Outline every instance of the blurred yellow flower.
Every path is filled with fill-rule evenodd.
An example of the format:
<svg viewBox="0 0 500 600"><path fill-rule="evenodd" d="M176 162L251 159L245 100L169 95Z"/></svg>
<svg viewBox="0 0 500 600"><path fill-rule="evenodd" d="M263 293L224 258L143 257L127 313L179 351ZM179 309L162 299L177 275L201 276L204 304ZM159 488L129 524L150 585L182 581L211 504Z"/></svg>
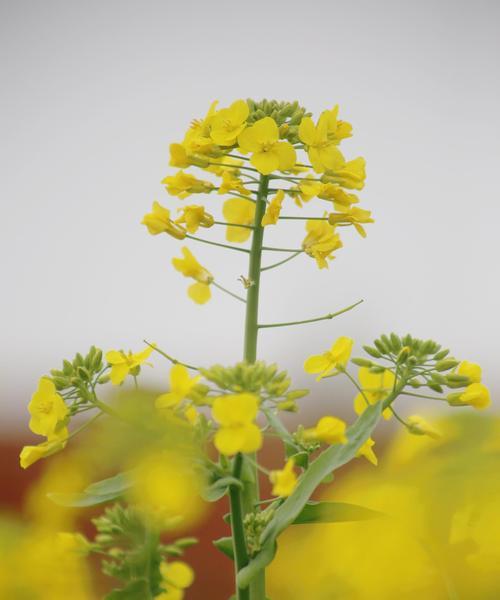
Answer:
<svg viewBox="0 0 500 600"><path fill-rule="evenodd" d="M418 415L412 415L407 418L406 421L408 427L408 431L413 434L418 435L426 435L430 437L438 440L441 436L440 432L426 421L424 418Z"/></svg>
<svg viewBox="0 0 500 600"><path fill-rule="evenodd" d="M20 454L20 465L24 470L41 459L49 456L63 449L66 444L68 436L68 428L62 427L57 433L51 434L45 442L32 446L28 445L23 447Z"/></svg>
<svg viewBox="0 0 500 600"><path fill-rule="evenodd" d="M175 561L167 562L163 561L159 567L162 580L160 586L166 590L155 598L158 600L182 600L184 597L184 590L191 586L194 580L194 571L188 564L182 561Z"/></svg>
<svg viewBox="0 0 500 600"><path fill-rule="evenodd" d="M324 416L319 420L314 428L310 428L303 431L304 439L322 442L329 444L340 444L347 443L348 440L346 434L346 423L337 417L331 416Z"/></svg>
<svg viewBox="0 0 500 600"><path fill-rule="evenodd" d="M175 223L185 224L187 231L191 234L195 233L199 227L210 228L214 223L214 219L212 215L206 212L204 206L196 205L188 205L178 210L181 211L181 216L176 219Z"/></svg>
<svg viewBox="0 0 500 600"><path fill-rule="evenodd" d="M264 215L261 222L261 226L265 226L277 223L279 218L285 194L283 190L279 190L276 194L270 201L267 207Z"/></svg>
<svg viewBox="0 0 500 600"><path fill-rule="evenodd" d="M271 117L264 117L245 129L238 137L238 142L241 150L245 153L252 153L250 161L253 166L263 175L267 175L277 170L289 170L295 165L296 159L296 152L292 145L288 142L279 140L279 131L276 123Z"/></svg>
<svg viewBox="0 0 500 600"><path fill-rule="evenodd" d="M308 232L302 243L302 247L307 254L316 260L319 269L328 268L328 264L327 259L332 260L334 251L342 247L342 243L339 236L334 229L327 221L319 220L308 220L306 224L306 231Z"/></svg>
<svg viewBox="0 0 500 600"><path fill-rule="evenodd" d="M130 350L127 354L123 351L110 350L106 353L105 357L108 363L111 367L110 379L113 385L120 385L129 374L134 375L138 374L140 367L147 359L150 356L154 349L153 347L149 346L137 354L133 354Z"/></svg>
<svg viewBox="0 0 500 600"><path fill-rule="evenodd" d="M64 402L63 398L57 393L55 385L49 378L44 377L40 378L37 391L33 394L30 402L28 406L28 410L31 416L29 423L29 428L36 434L47 436L51 436L66 418L69 412L68 408Z"/></svg>
<svg viewBox="0 0 500 600"><path fill-rule="evenodd" d="M270 481L273 485L271 493L275 496L286 497L290 495L295 488L297 481L297 477L294 471L294 467L295 463L293 458L289 458L283 469L271 471L269 477Z"/></svg>
<svg viewBox="0 0 500 600"><path fill-rule="evenodd" d="M212 406L212 415L214 419L220 426L215 435L214 444L221 454L232 455L238 452L254 452L262 446L262 434L259 428L254 422L258 412L259 400L255 395L248 393L222 395L215 399Z"/></svg>
<svg viewBox="0 0 500 600"><path fill-rule="evenodd" d="M226 239L231 242L243 243L250 237L252 230L250 227L239 227L238 225L252 225L254 221L255 213L255 203L249 200L237 198L232 198L224 202L223 209L223 213L224 217L228 223L233 223L237 225L229 225L226 229Z"/></svg>
<svg viewBox="0 0 500 600"><path fill-rule="evenodd" d="M141 223L147 227L149 233L153 235L157 235L164 232L178 239L184 239L186 234L185 230L174 223L171 219L169 210L156 201L153 201L152 212L145 215Z"/></svg>
<svg viewBox="0 0 500 600"><path fill-rule="evenodd" d="M188 296L194 301L199 304L204 304L211 298L210 285L213 280L212 274L199 263L187 247L184 247L180 249L184 258L173 258L172 263L175 269L187 277L194 279L197 282L193 284L188 288Z"/></svg>
<svg viewBox="0 0 500 600"><path fill-rule="evenodd" d="M207 193L213 190L214 186L211 182L198 179L194 176L181 170L173 176L167 176L161 182L166 185L167 192L171 195L175 196L181 199L188 197L191 193Z"/></svg>
<svg viewBox="0 0 500 600"><path fill-rule="evenodd" d="M314 355L307 358L304 364L304 371L311 374L320 374L317 378L318 381L327 376L335 372L339 367L344 368L349 360L354 342L352 338L341 336L333 343L330 349L319 355Z"/></svg>
<svg viewBox="0 0 500 600"><path fill-rule="evenodd" d="M235 144L239 134L245 129L246 123L249 113L249 108L247 102L243 100L237 100L231 104L229 108L222 109L216 112L211 122L211 127L210 136L215 143L221 146L231 146Z"/></svg>
<svg viewBox="0 0 500 600"><path fill-rule="evenodd" d="M169 377L170 381L170 392L161 395L156 399L155 404L156 408L159 409L171 408L176 406L186 398L192 389L202 377L199 375L191 378L188 370L184 365L176 364L171 368Z"/></svg>
<svg viewBox="0 0 500 600"><path fill-rule="evenodd" d="M311 117L306 117L301 120L298 131L300 140L304 143L313 167L317 173L321 173L329 169L337 169L342 167L346 161L337 146L335 141L329 137L329 127L331 127L332 121L331 116L324 112L320 117L316 126Z"/></svg>
<svg viewBox="0 0 500 600"><path fill-rule="evenodd" d="M394 374L390 370L385 370L381 373L372 373L368 367L360 367L358 373L359 382L363 392L356 395L354 402L354 409L357 415L361 415L368 406L384 400L389 396L393 388L395 380ZM390 419L392 415L390 408L386 408L383 412L384 419Z"/></svg>

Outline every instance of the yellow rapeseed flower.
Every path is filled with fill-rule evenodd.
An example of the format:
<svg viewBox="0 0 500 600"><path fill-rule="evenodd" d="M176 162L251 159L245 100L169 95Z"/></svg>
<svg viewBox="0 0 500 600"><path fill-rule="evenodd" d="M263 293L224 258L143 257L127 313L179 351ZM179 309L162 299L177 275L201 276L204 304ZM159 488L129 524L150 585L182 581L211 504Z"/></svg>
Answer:
<svg viewBox="0 0 500 600"><path fill-rule="evenodd" d="M294 467L295 463L293 458L289 458L283 469L270 471L269 477L270 481L273 485L272 492L271 492L274 496L287 497L292 493L295 488L297 481L297 477L294 471Z"/></svg>
<svg viewBox="0 0 500 600"><path fill-rule="evenodd" d="M255 203L250 200L246 200L241 198L232 198L225 201L223 207L223 213L224 217L228 223L238 224L236 225L229 225L226 229L226 239L231 242L241 243L246 241L251 235L252 229L248 227L240 227L237 225L253 225L255 214Z"/></svg>
<svg viewBox="0 0 500 600"><path fill-rule="evenodd" d="M464 391L450 394L447 397L448 403L453 406L460 406L469 405L477 409L486 409L491 403L491 399L489 390L483 383L472 383L466 387Z"/></svg>
<svg viewBox="0 0 500 600"><path fill-rule="evenodd" d="M279 140L279 131L276 122L270 117L264 117L245 129L238 137L238 142L241 150L245 153L252 153L250 161L253 166L262 174L267 175L277 170L289 170L295 165L296 159L296 152L292 145L288 142Z"/></svg>
<svg viewBox="0 0 500 600"><path fill-rule="evenodd" d="M213 101L206 115L203 119L196 119L192 121L191 125L184 138L182 145L186 150L188 155L196 154L209 155L213 153L217 148L210 136L211 125L216 112L217 101Z"/></svg>
<svg viewBox="0 0 500 600"><path fill-rule="evenodd" d="M210 285L214 279L211 273L201 265L186 246L180 249L184 258L173 258L172 263L175 269L180 272L186 277L194 279L196 283L192 284L188 289L188 296L194 301L199 304L205 304L211 297Z"/></svg>
<svg viewBox="0 0 500 600"><path fill-rule="evenodd" d="M204 206L196 205L189 205L179 209L181 216L176 219L175 223L185 224L187 231L191 234L195 233L199 227L210 228L214 223L214 217L210 214L206 212Z"/></svg>
<svg viewBox="0 0 500 600"><path fill-rule="evenodd" d="M181 170L173 176L168 176L163 179L161 183L165 185L168 193L181 199L183 199L194 193L207 193L213 190L214 186L211 182L198 179L194 176Z"/></svg>
<svg viewBox="0 0 500 600"><path fill-rule="evenodd" d="M342 444L347 443L348 439L346 435L346 423L337 417L331 416L323 416L317 423L315 427L304 430L303 435L304 439L317 441L329 444Z"/></svg>
<svg viewBox="0 0 500 600"><path fill-rule="evenodd" d="M323 183L317 194L317 196L321 199L329 201L333 203L335 210L341 210L350 208L352 204L355 204L359 202L358 197L354 194L345 192L338 184L329 182L331 183Z"/></svg>
<svg viewBox="0 0 500 600"><path fill-rule="evenodd" d="M152 212L145 215L140 223L145 225L151 235L157 235L161 233L166 233L178 239L185 239L186 231L181 227L175 224L171 219L169 210L156 201L153 201Z"/></svg>
<svg viewBox="0 0 500 600"><path fill-rule="evenodd" d="M361 224L372 223L375 221L371 218L371 212L367 210L356 207L350 207L338 213L331 213L328 218L328 222L333 226L340 225L353 225L358 233L364 238L366 237L366 232Z"/></svg>
<svg viewBox="0 0 500 600"><path fill-rule="evenodd" d="M318 174L332 169L339 169L345 164L345 160L342 154L336 145L336 140L329 138L329 128L331 124L331 118L327 113L323 113L320 117L316 126L310 117L303 118L299 126L298 132L300 140L304 143L313 167Z"/></svg>
<svg viewBox="0 0 500 600"><path fill-rule="evenodd" d="M31 416L29 427L34 433L48 437L55 433L67 416L69 411L61 395L57 393L55 385L52 380L46 377L40 378L37 391L33 394L30 402L28 406L28 410Z"/></svg>
<svg viewBox="0 0 500 600"><path fill-rule="evenodd" d="M161 395L156 399L155 404L156 408L160 409L171 408L176 406L185 399L193 388L201 378L201 376L190 377L188 369L184 365L176 364L171 368L169 376L170 386L170 391Z"/></svg>
<svg viewBox="0 0 500 600"><path fill-rule="evenodd" d="M319 355L310 356L304 363L304 371L311 374L320 374L317 378L318 381L336 371L340 368L345 368L349 360L354 342L352 338L341 336L333 343L330 349Z"/></svg>
<svg viewBox="0 0 500 600"><path fill-rule="evenodd" d="M65 447L68 437L68 431L66 427L61 427L58 431L48 436L46 441L37 445L29 445L22 448L20 455L20 465L24 470L41 459L47 457L60 451Z"/></svg>
<svg viewBox="0 0 500 600"><path fill-rule="evenodd" d="M261 226L265 226L277 223L279 218L285 194L283 190L278 190L277 194L271 199L267 207L264 215L261 222Z"/></svg>
<svg viewBox="0 0 500 600"><path fill-rule="evenodd" d="M221 178L225 172L227 172L235 176L239 175L240 171L239 167L243 165L243 160L234 158L230 156L225 155L214 158L205 168L205 170L215 174Z"/></svg>
<svg viewBox="0 0 500 600"><path fill-rule="evenodd" d="M372 373L368 367L360 367L358 373L360 386L363 390L363 393L358 393L354 400L354 409L357 415L361 415L368 406L384 400L389 396L393 388L395 380L394 374L390 370L385 370L381 373ZM384 419L390 419L393 413L387 407L383 412Z"/></svg>
<svg viewBox="0 0 500 600"><path fill-rule="evenodd" d="M214 443L221 454L232 455L241 452L249 453L258 450L262 444L262 434L259 428L254 422L258 412L259 400L255 395L248 393L224 395L215 399L212 406L212 413L214 420L221 426L215 434Z"/></svg>
<svg viewBox="0 0 500 600"><path fill-rule="evenodd" d="M324 220L308 220L306 223L306 231L308 232L302 243L302 247L306 254L314 258L317 264L320 269L328 268L328 264L327 259L330 260L334 259L333 252L343 246L339 236L335 231L334 227Z"/></svg>
<svg viewBox="0 0 500 600"><path fill-rule="evenodd" d="M333 109L325 111L323 113L327 122L328 128L328 138L338 144L341 140L352 136L352 126L350 123L338 119L338 113L339 107L337 104Z"/></svg>
<svg viewBox="0 0 500 600"><path fill-rule="evenodd" d="M234 172L234 170L226 170L222 172L222 180L219 187L218 194L226 194L232 191L236 192L243 195L250 195L251 191L245 188L243 182L237 176Z"/></svg>
<svg viewBox="0 0 500 600"><path fill-rule="evenodd" d="M210 138L216 143L221 146L231 146L235 144L239 134L245 129L247 120L249 113L249 108L247 102L243 100L237 100L231 104L229 108L222 109L216 112L211 122Z"/></svg>
<svg viewBox="0 0 500 600"><path fill-rule="evenodd" d="M378 464L378 460L372 447L376 444L372 438L368 438L358 450L355 457L362 457L366 458L369 462L375 466L379 465Z"/></svg>
<svg viewBox="0 0 500 600"><path fill-rule="evenodd" d="M472 362L466 361L462 361L458 366L456 372L460 375L468 377L471 383L481 383L482 371L480 365Z"/></svg>
<svg viewBox="0 0 500 600"><path fill-rule="evenodd" d="M106 353L105 357L107 361L111 366L110 381L115 385L120 385L129 374L137 375L140 369L140 366L144 363L154 350L153 346L149 346L138 353L133 354L130 350L127 354L123 351L110 350Z"/></svg>
<svg viewBox="0 0 500 600"><path fill-rule="evenodd" d="M350 189L362 190L364 186L366 177L365 165L366 166L365 158L359 157L347 162L342 167L333 167L327 170L325 179L334 183L337 183L343 187Z"/></svg>

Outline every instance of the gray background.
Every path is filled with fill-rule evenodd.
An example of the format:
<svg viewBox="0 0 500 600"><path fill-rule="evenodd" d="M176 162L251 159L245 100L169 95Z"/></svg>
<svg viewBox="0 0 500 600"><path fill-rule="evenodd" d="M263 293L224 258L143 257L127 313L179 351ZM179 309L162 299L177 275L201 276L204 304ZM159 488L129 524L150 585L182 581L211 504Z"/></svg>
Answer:
<svg viewBox="0 0 500 600"><path fill-rule="evenodd" d="M316 113L339 102L342 117L354 124L355 136L344 144L345 155L367 157L368 178L361 205L374 211L376 222L365 241L350 232L343 236L345 245L327 273L319 270L304 256L264 276L261 320L285 320L318 316L364 297L365 303L355 311L324 324L263 332L260 355L290 369L300 387L311 382L300 366L307 355L327 348L337 335L352 335L359 346L388 329L437 339L461 357L482 362L487 384L499 392L498 350L499 160L499 3L494 1L374 2L225 2L31 1L1 2L0 22L1 66L1 232L2 272L1 415L4 431L27 427L26 405L39 375L93 342L105 348L141 348L144 336L173 354L196 363L233 362L241 355L242 305L219 294L201 309L186 299L187 281L169 267L170 258L178 253L178 242L163 235L153 239L139 223L154 198L172 204L159 182L167 172L169 142L180 140L191 118L203 116L213 98L225 105L240 97L296 99ZM245 272L244 257L193 244L191 248L225 285L238 291L237 276ZM305 404L339 413L349 388L324 383ZM267 238L275 244L300 244L303 231L286 224ZM158 359L148 379L164 386L168 368ZM220 201L211 198L205 203L211 208Z"/></svg>

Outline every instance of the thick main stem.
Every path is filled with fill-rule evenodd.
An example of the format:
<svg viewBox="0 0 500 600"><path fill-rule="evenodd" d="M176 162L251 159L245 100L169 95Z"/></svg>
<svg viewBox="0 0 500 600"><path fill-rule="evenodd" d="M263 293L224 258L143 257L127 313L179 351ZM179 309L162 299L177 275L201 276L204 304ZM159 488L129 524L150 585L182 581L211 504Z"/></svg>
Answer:
<svg viewBox="0 0 500 600"><path fill-rule="evenodd" d="M261 224L266 208L266 204L269 182L269 177L261 175L256 202L253 232L250 254L248 276L250 285L247 292L244 345L243 359L250 363L255 362L257 355L258 316L261 264L264 229ZM258 473L255 467L256 456L254 461L247 461L245 465L247 476L243 478L244 487L241 494L241 506L244 514L253 512L260 499ZM265 600L265 574L262 570L251 582L248 591L250 600ZM244 595L247 590L237 590L238 600L248 597Z"/></svg>

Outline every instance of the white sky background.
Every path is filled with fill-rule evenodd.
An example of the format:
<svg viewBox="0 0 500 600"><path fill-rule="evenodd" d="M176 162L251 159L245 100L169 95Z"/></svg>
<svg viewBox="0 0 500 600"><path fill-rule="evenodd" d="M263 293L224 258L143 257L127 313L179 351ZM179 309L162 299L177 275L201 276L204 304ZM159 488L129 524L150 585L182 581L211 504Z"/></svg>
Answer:
<svg viewBox="0 0 500 600"><path fill-rule="evenodd" d="M40 375L94 343L105 348L142 348L142 338L153 340L170 353L194 363L234 362L241 357L243 305L218 293L201 309L186 298L187 281L168 264L181 245L166 236L151 237L139 223L155 198L173 207L174 203L158 182L168 173L168 143L180 140L191 118L203 116L213 98L226 105L239 97L297 99L315 114L339 102L342 118L353 123L355 136L342 145L347 157L366 156L368 177L360 206L374 210L375 221L365 241L350 231L343 234L344 246L328 272L317 270L313 261L303 256L263 276L261 321L290 320L319 316L363 298L366 302L354 311L322 324L262 332L259 355L289 368L298 387L308 386L312 379L301 372L305 356L327 349L338 335L354 336L358 349L381 333L393 330L436 339L460 357L479 361L495 395L500 387L498 363L499 160L500 156L499 5L496 1L368 2L142 2L4 1L0 5L1 85L1 230L2 274L1 415L4 430L27 427L26 405ZM238 292L237 276L246 272L245 256L191 243L190 248L224 285ZM316 408L342 413L334 391L348 387L330 382L314 387ZM303 229L285 223L265 237L274 245L300 246ZM157 358L149 380L165 381L167 366ZM325 204L316 200L303 213L316 215ZM210 209L221 202L211 195L205 203ZM268 255L268 264L283 255Z"/></svg>

